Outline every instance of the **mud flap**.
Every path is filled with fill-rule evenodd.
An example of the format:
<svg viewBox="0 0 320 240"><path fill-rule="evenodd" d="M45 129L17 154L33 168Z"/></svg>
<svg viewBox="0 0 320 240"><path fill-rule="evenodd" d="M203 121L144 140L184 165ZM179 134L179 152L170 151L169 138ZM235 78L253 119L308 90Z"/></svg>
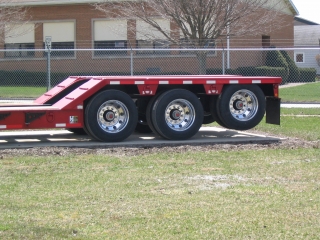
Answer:
<svg viewBox="0 0 320 240"><path fill-rule="evenodd" d="M280 125L280 108L281 100L280 98L270 97L266 97L266 123Z"/></svg>

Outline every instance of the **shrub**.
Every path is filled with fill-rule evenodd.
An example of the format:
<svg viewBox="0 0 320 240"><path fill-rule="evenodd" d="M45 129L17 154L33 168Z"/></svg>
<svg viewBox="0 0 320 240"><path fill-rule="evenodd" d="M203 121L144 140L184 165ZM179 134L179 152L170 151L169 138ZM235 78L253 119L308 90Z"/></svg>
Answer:
<svg viewBox="0 0 320 240"><path fill-rule="evenodd" d="M286 60L288 64L289 70L288 82L299 82L300 78L300 71L296 64L289 55L287 51L282 50L280 51L283 56Z"/></svg>
<svg viewBox="0 0 320 240"><path fill-rule="evenodd" d="M287 70L285 68L281 67L277 67L261 66L262 67L257 67L256 70L257 75L255 76L264 76L281 77L283 80L287 75Z"/></svg>
<svg viewBox="0 0 320 240"><path fill-rule="evenodd" d="M300 78L299 82L315 82L316 80L317 73L315 68L299 68L301 75L300 73Z"/></svg>
<svg viewBox="0 0 320 240"><path fill-rule="evenodd" d="M156 74L154 75L192 75L188 72L180 71L175 71L173 72L164 72Z"/></svg>
<svg viewBox="0 0 320 240"><path fill-rule="evenodd" d="M207 69L206 72L207 75L222 75L223 73L223 72L222 68L209 68L211 69ZM239 74L236 69L225 69L225 74L231 75L235 75Z"/></svg>
<svg viewBox="0 0 320 240"><path fill-rule="evenodd" d="M45 86L47 77L45 72L29 72L22 70L16 70L14 71L0 71L0 85L5 86Z"/></svg>
<svg viewBox="0 0 320 240"><path fill-rule="evenodd" d="M272 67L282 67L286 69L286 73L284 77L283 75L282 81L282 84L288 83L287 82L289 75L289 66L284 56L277 50L272 50L274 51L269 51L267 52L266 61L266 65Z"/></svg>
<svg viewBox="0 0 320 240"><path fill-rule="evenodd" d="M287 70L283 67L276 67L262 66L260 67L239 67L237 70L239 73L240 74L244 76L269 76L280 77L283 79L287 77Z"/></svg>
<svg viewBox="0 0 320 240"><path fill-rule="evenodd" d="M237 68L237 72L241 75L246 76L257 76L257 74L256 67L250 66L246 67L241 67Z"/></svg>

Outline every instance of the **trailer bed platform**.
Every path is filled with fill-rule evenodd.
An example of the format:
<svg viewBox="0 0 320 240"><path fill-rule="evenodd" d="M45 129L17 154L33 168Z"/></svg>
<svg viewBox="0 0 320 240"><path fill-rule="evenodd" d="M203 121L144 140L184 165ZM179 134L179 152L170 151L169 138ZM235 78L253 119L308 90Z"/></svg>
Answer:
<svg viewBox="0 0 320 240"><path fill-rule="evenodd" d="M41 96L31 103L0 103L0 129L40 129L53 128L82 129L93 138L99 141L115 142L124 140L135 131L145 132L152 131L164 138L172 140L188 139L196 134L203 123L209 123L214 121L226 128L241 130L249 129L257 125L263 117L267 108L267 121L274 124L280 124L280 112L279 85L281 81L281 77L276 77L228 75L167 75L153 76L71 76Z"/></svg>

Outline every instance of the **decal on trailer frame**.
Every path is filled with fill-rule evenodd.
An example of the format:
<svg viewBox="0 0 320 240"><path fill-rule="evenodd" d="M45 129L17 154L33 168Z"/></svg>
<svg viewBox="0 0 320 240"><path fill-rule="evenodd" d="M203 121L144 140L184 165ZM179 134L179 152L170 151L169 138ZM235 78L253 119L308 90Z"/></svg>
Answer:
<svg viewBox="0 0 320 240"><path fill-rule="evenodd" d="M78 116L70 116L69 119L69 121L71 124L78 123Z"/></svg>

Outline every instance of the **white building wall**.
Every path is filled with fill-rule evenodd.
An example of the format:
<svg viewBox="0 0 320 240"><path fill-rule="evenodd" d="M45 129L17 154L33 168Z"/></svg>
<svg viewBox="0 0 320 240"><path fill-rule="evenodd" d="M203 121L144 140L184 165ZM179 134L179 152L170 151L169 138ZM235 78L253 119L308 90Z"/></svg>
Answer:
<svg viewBox="0 0 320 240"><path fill-rule="evenodd" d="M295 57L296 55L296 54L300 54L302 53L304 57L303 62L296 62L296 65L300 68L314 68L317 70L317 74L320 74L320 67L317 62L316 59L316 55L319 54L320 54L320 49L318 48L314 48L316 49L299 49L295 50Z"/></svg>

